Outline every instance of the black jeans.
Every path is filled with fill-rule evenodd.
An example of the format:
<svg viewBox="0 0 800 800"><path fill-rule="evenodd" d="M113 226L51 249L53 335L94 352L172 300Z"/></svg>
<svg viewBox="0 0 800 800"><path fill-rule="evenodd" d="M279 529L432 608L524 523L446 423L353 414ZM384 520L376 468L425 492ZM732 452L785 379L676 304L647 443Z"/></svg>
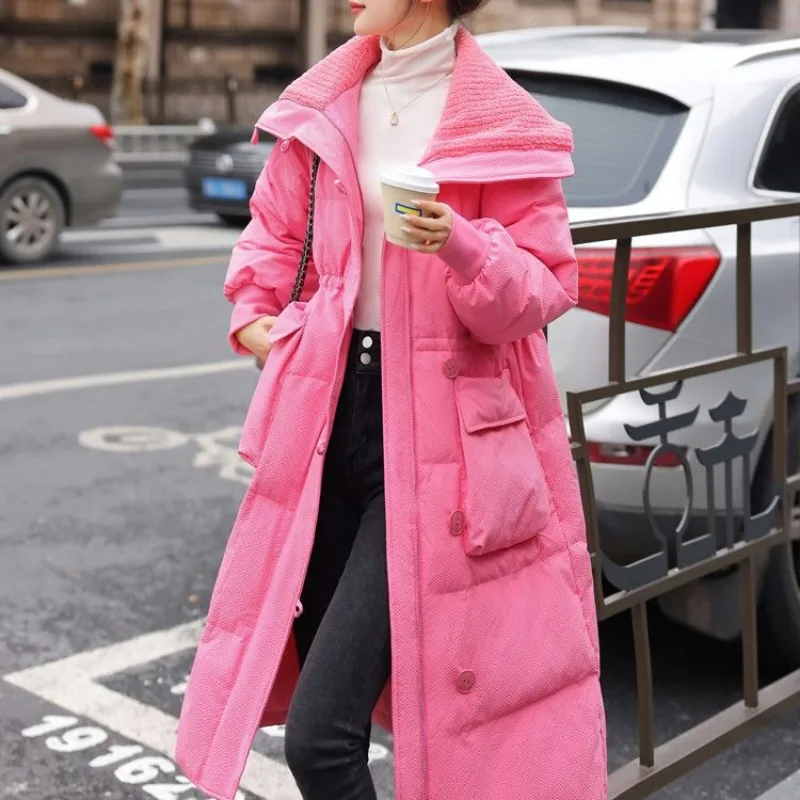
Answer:
<svg viewBox="0 0 800 800"><path fill-rule="evenodd" d="M376 794L368 766L372 711L387 682L391 666L386 545L380 357L380 335L374 332L355 331L327 454L322 483L319 519L313 549L301 599L303 610L293 626L302 670L289 712L285 734L285 757L304 800L375 800Z"/></svg>

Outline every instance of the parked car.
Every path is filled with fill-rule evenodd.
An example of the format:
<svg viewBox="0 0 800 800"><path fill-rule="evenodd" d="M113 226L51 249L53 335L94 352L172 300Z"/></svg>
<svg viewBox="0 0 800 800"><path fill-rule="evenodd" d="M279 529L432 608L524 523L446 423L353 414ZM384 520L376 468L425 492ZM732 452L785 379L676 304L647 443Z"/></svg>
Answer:
<svg viewBox="0 0 800 800"><path fill-rule="evenodd" d="M509 32L482 36L483 47L554 115L573 126L576 175L563 183L573 223L800 197L800 40L772 32L652 33L636 29L583 28ZM725 227L635 239L630 267L626 337L626 373L631 378L735 353L735 228ZM762 510L775 493L771 478L772 366L765 364L690 380L667 406L669 416L700 409L695 423L670 435L670 441L687 449L694 491L684 541L708 531L708 480L695 450L718 444L725 431L708 413L731 392L747 403L731 429L739 435L758 433L749 462L733 462L731 509L739 532L745 510ZM659 408L645 405L637 393L585 406L584 411L603 552L618 563L629 564L662 549L643 507L647 461L658 441L634 441L625 426L658 420ZM549 345L561 393L607 384L607 343L614 242L579 249L580 307L549 327ZM800 374L800 221L789 219L752 225L753 282L753 338L755 347L788 345L791 378ZM791 663L800 665L800 593L798 583L800 525L793 525L794 552L778 548L758 567L764 641ZM737 573L708 577L658 600L671 618L722 640L740 634ZM675 565L675 531L688 504L685 475L676 458L655 461L649 494L654 520L665 539L671 564ZM790 405L789 475L800 469L800 405ZM725 475L719 473L712 490L719 542L725 529Z"/></svg>
<svg viewBox="0 0 800 800"><path fill-rule="evenodd" d="M43 260L57 247L60 234L65 226L82 226L95 223L115 213L122 190L122 172L113 157L113 131L96 107L59 98L0 69L0 262L25 264Z"/></svg>
<svg viewBox="0 0 800 800"><path fill-rule="evenodd" d="M576 176L563 182L572 223L800 197L800 39L774 32L723 31L680 34L651 32L633 28L586 27L525 30L479 36L482 47L555 116L571 125L574 131ZM642 238L633 243L626 334L627 375L633 377L725 355L735 351L735 230L720 228ZM730 391L748 402L734 425L735 432L759 434L744 477L741 463L733 464L731 508L739 527L746 507L758 511L772 497L770 433L773 383L769 367L763 365L690 380L669 406L670 415L701 409L694 425L671 435L671 442L686 448L694 483L686 540L707 531L707 478L694 450L718 443L722 430L708 414ZM633 441L624 426L655 420L659 410L645 405L638 395L626 395L584 407L604 553L620 563L631 563L661 548L643 511L643 488L653 443ZM614 242L579 249L580 306L549 327L549 347L562 395L607 383L607 341ZM754 346L788 345L790 375L800 376L800 221L792 219L755 224L752 229ZM247 197L273 141L250 145L251 128L197 144L189 172L211 179L203 207L248 218ZM792 533L796 543L791 554L778 547L759 568L764 638L785 661L800 665L800 509ZM664 611L679 622L725 641L739 636L738 577L735 573L702 580L657 600ZM671 564L675 564L675 532L687 503L684 473L673 458L656 461L650 494L655 520L668 542ZM790 420L789 473L800 471L800 404L792 404ZM724 478L718 477L714 495L719 518L725 514ZM239 183L217 183L224 175L235 175Z"/></svg>
<svg viewBox="0 0 800 800"><path fill-rule="evenodd" d="M216 213L224 223L234 226L243 226L250 219L249 200L259 176L274 144L274 138L259 130L257 140L253 142L253 127L226 129L198 139L189 147L189 160L185 169L185 182L189 195L190 206L197 210Z"/></svg>

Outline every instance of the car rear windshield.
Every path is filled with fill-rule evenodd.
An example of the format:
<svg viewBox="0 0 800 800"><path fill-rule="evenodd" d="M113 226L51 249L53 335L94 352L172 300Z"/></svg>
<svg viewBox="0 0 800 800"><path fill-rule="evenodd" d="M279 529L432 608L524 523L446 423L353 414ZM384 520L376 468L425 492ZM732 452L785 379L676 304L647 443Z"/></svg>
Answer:
<svg viewBox="0 0 800 800"><path fill-rule="evenodd" d="M652 189L673 149L688 113L686 106L666 96L629 86L563 76L515 73L511 76L538 100L552 116L570 125L573 129L575 176L564 181L565 194L570 205L587 207L624 205L638 202L646 197Z"/></svg>

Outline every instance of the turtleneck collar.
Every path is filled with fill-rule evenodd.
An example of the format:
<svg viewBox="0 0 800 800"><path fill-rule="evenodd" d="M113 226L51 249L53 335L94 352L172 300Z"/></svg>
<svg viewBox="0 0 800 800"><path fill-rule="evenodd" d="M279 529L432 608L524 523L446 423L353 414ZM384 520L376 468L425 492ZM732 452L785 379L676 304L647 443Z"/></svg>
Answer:
<svg viewBox="0 0 800 800"><path fill-rule="evenodd" d="M456 35L459 27L459 23L453 23L450 27L433 37L413 46L397 50L390 50L383 39L380 43L381 53L381 61L378 68L384 80L388 82L405 81L416 78L434 79L454 70L456 59Z"/></svg>

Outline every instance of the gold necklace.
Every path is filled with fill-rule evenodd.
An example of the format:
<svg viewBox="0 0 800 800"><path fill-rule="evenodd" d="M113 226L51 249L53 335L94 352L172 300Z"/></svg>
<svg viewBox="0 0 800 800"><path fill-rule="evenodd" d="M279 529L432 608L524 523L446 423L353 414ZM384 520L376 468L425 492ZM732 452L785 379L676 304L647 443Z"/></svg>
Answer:
<svg viewBox="0 0 800 800"><path fill-rule="evenodd" d="M389 124L396 127L400 122L399 114L423 96L431 91L443 81L452 75L452 72L448 72L441 76L432 85L425 89L414 97L407 103L399 109L395 109L390 97L383 69L381 67L381 76L387 99L390 108L392 112L389 118Z"/></svg>

